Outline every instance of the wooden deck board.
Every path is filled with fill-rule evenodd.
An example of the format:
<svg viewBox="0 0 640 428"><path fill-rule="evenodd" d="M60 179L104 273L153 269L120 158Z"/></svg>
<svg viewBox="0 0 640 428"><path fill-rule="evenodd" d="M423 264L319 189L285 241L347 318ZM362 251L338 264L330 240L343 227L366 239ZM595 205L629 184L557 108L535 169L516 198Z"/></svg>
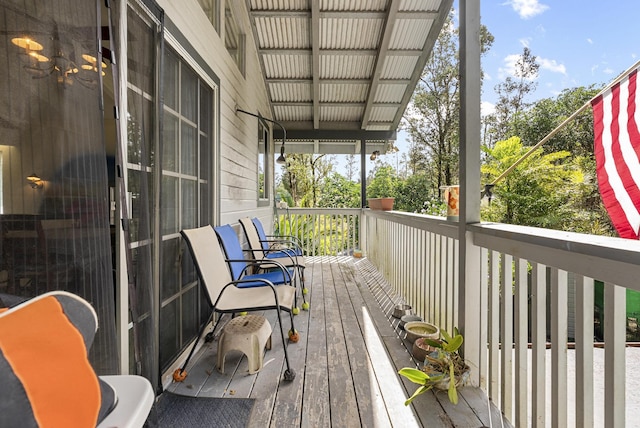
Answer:
<svg viewBox="0 0 640 428"><path fill-rule="evenodd" d="M324 281L323 270L316 267L305 276L311 280L310 293L309 325L307 339L307 361L305 375L305 383L303 396L301 424L302 427L331 427L330 414L327 352L325 328L324 291Z"/></svg>
<svg viewBox="0 0 640 428"><path fill-rule="evenodd" d="M338 302L338 298L335 288L335 281L330 263L322 263L323 275L326 279L324 296L326 320L327 349L330 404L332 425L346 427L361 426L358 410L356 405L356 397L354 383L351 369L349 365L349 357Z"/></svg>
<svg viewBox="0 0 640 428"><path fill-rule="evenodd" d="M423 426L434 427L479 427L500 423L501 416L494 406L488 407L487 396L478 388L465 387L459 391L460 401L456 407L448 402L446 392L439 395L429 392L416 399L410 407L404 407L404 401L417 387L397 374L398 369L415 364L408 350L410 346L398 326L399 321L391 316L394 305L403 302L367 259L353 259L349 257L307 258L306 278L309 290L310 311L301 311L294 321L301 338L299 343L287 345L291 366L297 372L293 382L284 381L284 353L275 311L263 312L273 327L272 349L265 353L263 369L258 374L249 375L246 358L240 353L230 352L225 363L225 375L216 370L217 341L205 344L194 357L186 381L170 385L170 390L178 394L235 398L250 397L256 399L249 426L352 427L358 426L397 427ZM289 328L289 315L282 312L286 332Z"/></svg>

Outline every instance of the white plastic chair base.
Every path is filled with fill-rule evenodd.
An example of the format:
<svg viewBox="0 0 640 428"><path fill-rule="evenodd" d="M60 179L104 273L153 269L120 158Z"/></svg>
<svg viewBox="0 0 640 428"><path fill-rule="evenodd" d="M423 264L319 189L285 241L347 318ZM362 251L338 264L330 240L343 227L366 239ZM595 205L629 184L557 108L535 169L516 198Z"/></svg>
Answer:
<svg viewBox="0 0 640 428"><path fill-rule="evenodd" d="M117 401L116 406L98 426L98 428L139 428L143 426L149 414L155 400L155 395L151 383L144 377L132 375L114 375L112 376L100 376L101 379L113 387L116 393Z"/></svg>

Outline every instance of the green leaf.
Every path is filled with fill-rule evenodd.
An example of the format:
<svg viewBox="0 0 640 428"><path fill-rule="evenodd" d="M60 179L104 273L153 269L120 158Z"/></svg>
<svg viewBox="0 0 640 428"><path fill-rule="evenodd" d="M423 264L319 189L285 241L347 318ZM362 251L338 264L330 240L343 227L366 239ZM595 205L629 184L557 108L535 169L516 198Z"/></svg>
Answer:
<svg viewBox="0 0 640 428"><path fill-rule="evenodd" d="M435 348L442 348L442 342L427 338L425 338L424 342L428 345Z"/></svg>
<svg viewBox="0 0 640 428"><path fill-rule="evenodd" d="M425 385L426 381L430 378L426 373L420 370L413 368L402 368L398 373L406 378L412 382L421 385Z"/></svg>
<svg viewBox="0 0 640 428"><path fill-rule="evenodd" d="M449 372L450 379L448 391L448 396L451 403L455 405L458 403L458 399L457 390L455 383L454 368L453 364L450 364L450 368Z"/></svg>
<svg viewBox="0 0 640 428"><path fill-rule="evenodd" d="M421 386L416 390L410 398L405 401L405 406L407 406L419 395L431 389L431 386L427 387L428 386Z"/></svg>
<svg viewBox="0 0 640 428"><path fill-rule="evenodd" d="M448 352L452 353L458 350L462 344L463 342L463 337L462 335L458 335L454 337L447 341L448 343L444 345L443 344L443 349Z"/></svg>
<svg viewBox="0 0 640 428"><path fill-rule="evenodd" d="M452 338L451 337L445 329L441 330L441 335L442 335L445 342L450 342Z"/></svg>

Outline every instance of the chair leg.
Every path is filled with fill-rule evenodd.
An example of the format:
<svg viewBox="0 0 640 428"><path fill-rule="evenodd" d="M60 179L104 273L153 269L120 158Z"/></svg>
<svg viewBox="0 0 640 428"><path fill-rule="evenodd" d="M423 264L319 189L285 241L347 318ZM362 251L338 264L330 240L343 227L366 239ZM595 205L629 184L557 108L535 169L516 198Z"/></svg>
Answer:
<svg viewBox="0 0 640 428"><path fill-rule="evenodd" d="M298 275L298 279L300 286L302 294L303 300L302 309L304 310L308 310L309 308L309 304L306 299L306 295L308 294L308 289L306 288L304 274L304 267L300 266L299 266L297 271Z"/></svg>
<svg viewBox="0 0 640 428"><path fill-rule="evenodd" d="M292 381L296 375L295 371L291 368L287 348L287 340L285 337L281 314L281 309L277 307L277 315L280 328L281 335L285 357L286 367L287 367L284 374L284 380L288 381ZM293 317L293 313L290 313L291 321L291 331L295 332Z"/></svg>
<svg viewBox="0 0 640 428"><path fill-rule="evenodd" d="M178 382L182 381L186 378L187 374L185 369L189 362L194 352L202 334L204 330L211 320L214 314L214 311L212 311L206 322L200 327L196 340L193 345L186 360L181 368L176 370L173 375L173 379ZM219 321L214 325L214 331Z"/></svg>

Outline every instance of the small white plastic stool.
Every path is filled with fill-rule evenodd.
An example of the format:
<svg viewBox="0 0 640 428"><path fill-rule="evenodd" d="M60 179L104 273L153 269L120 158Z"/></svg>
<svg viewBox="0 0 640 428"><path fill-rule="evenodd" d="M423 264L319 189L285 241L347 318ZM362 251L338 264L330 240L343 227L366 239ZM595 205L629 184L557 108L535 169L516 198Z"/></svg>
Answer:
<svg viewBox="0 0 640 428"><path fill-rule="evenodd" d="M224 374L224 364L226 353L231 350L236 350L240 351L246 355L248 361L249 373L253 374L259 371L263 366L263 359L264 349L271 349L271 338L272 328L269 322L263 316L253 315L247 315L234 318L227 323L224 328L218 342L217 367L220 372Z"/></svg>

